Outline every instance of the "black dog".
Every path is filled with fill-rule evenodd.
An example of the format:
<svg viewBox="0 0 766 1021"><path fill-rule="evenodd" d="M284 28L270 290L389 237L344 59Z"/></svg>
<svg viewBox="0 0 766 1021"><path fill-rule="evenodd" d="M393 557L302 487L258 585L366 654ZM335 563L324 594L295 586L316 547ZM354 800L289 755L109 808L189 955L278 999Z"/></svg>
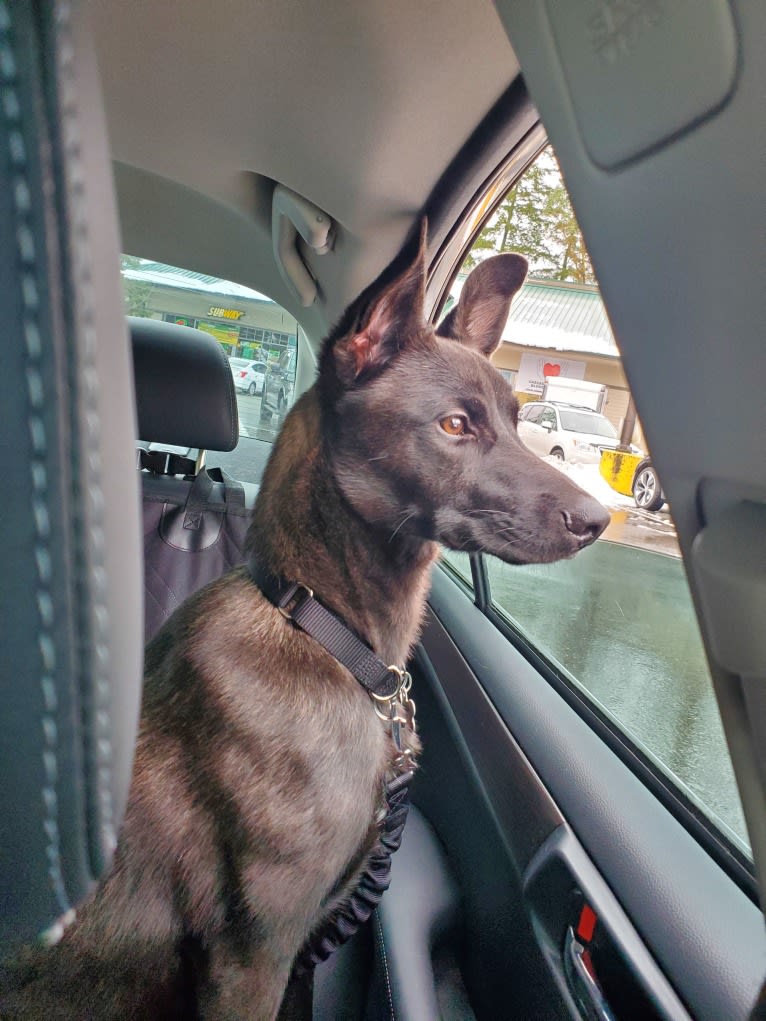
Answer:
<svg viewBox="0 0 766 1021"><path fill-rule="evenodd" d="M485 551L513 563L550 561L572 555L598 537L609 519L604 509L561 474L527 451L516 435L517 400L487 359L498 344L513 296L524 280L527 262L517 255L499 255L480 264L466 281L458 304L436 331L424 322L425 243L400 273L394 269L350 309L323 348L318 383L297 402L285 423L266 470L250 533L260 578L278 579L267 599L246 570L236 571L193 596L148 646L142 723L129 804L112 871L55 948L30 955L0 999L0 1018L188 1018L272 1020L277 1015L296 955L350 891L377 845L385 779L412 761L418 746L407 711L396 729L378 717L385 714L343 664L272 605L292 582L290 599L310 589L387 664L403 666L418 635L438 542L456 550Z"/></svg>

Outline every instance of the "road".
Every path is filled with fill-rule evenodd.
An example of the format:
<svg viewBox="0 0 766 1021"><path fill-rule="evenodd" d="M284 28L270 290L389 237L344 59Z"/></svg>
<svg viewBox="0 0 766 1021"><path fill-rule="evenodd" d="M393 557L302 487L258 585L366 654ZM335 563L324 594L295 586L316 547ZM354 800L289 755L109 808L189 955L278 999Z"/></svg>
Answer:
<svg viewBox="0 0 766 1021"><path fill-rule="evenodd" d="M238 394L237 398L240 426L240 434L246 437L260 439L272 443L282 421L273 415L270 419L262 418L261 412L262 400L261 396L253 396Z"/></svg>
<svg viewBox="0 0 766 1021"><path fill-rule="evenodd" d="M258 483L261 478L277 432L281 422L274 416L271 421L261 421L261 397L237 394L240 428L240 440L236 448L229 452L208 452L207 463L210 467L219 466L232 476L243 481Z"/></svg>
<svg viewBox="0 0 766 1021"><path fill-rule="evenodd" d="M603 538L609 541L680 557L675 528L667 504L658 512L652 512L638 508L632 498L623 496L612 489L599 473L598 465L581 465L562 462L556 458L543 458L546 462L566 474L577 484L596 498L610 511L611 519Z"/></svg>
<svg viewBox="0 0 766 1021"><path fill-rule="evenodd" d="M490 557L486 561L493 603L500 606L532 644L589 696L665 771L737 841L746 841L746 831L695 614L680 558L601 540L571 560L550 564L515 567Z"/></svg>

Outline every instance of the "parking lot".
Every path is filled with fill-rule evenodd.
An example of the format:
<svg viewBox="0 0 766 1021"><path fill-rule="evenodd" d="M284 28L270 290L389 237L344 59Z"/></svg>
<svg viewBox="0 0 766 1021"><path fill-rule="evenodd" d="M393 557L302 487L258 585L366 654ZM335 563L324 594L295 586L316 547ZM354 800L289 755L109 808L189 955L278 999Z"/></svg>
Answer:
<svg viewBox="0 0 766 1021"><path fill-rule="evenodd" d="M261 419L262 397L237 393L237 401L239 414L240 440L236 448L229 452L208 452L207 461L208 466L220 466L233 477L242 481L253 483L259 483L274 441L282 420L274 414L269 421Z"/></svg>
<svg viewBox="0 0 766 1021"><path fill-rule="evenodd" d="M544 459L554 467L565 473L577 484L596 498L610 511L611 520L603 538L610 541L680 557L675 528L666 503L660 511L652 512L637 507L632 497L626 497L614 491L601 476L597 465L572 464L551 457Z"/></svg>
<svg viewBox="0 0 766 1021"><path fill-rule="evenodd" d="M237 401L239 414L240 432L241 436L265 440L269 442L273 442L282 420L273 415L270 420L262 419L262 396L253 396L237 393Z"/></svg>

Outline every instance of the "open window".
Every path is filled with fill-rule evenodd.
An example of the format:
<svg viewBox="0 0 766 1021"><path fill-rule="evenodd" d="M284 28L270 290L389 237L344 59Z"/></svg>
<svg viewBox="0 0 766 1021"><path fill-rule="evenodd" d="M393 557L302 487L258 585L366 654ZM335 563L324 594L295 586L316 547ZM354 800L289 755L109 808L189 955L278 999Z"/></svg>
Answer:
<svg viewBox="0 0 766 1021"><path fill-rule="evenodd" d="M752 888L752 864L742 810L670 509L661 498L650 505L643 499L647 466L656 479L657 498L661 491L623 370L618 341L612 331L588 254L551 147L546 146L501 200L474 241L452 284L449 305L455 300L472 265L500 251L519 251L530 260L530 275L513 305L494 364L515 376L514 390L521 404L519 434L524 443L609 507L612 522L600 541L571 561L522 567L510 566L490 557L476 558L474 570L482 576L478 589L486 611L511 640L545 666L547 674L721 862L733 867L738 880ZM448 554L449 563L460 566L455 556Z"/></svg>

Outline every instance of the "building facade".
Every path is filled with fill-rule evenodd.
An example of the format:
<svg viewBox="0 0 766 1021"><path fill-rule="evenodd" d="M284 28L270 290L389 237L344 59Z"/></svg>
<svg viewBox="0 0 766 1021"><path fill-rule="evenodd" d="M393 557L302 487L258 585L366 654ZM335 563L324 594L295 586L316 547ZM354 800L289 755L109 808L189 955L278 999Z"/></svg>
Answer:
<svg viewBox="0 0 766 1021"><path fill-rule="evenodd" d="M500 347L493 357L493 363L508 378L522 403L540 398L546 378L558 376L582 379L607 386L607 397L603 412L620 434L625 418L630 412L631 397L617 345L598 288L593 285L583 285L531 278L527 280L514 300ZM640 423L636 421L631 441L646 449Z"/></svg>
<svg viewBox="0 0 766 1021"><path fill-rule="evenodd" d="M122 271L127 314L139 315L197 328L212 335L221 344L227 356L278 362L291 349L297 346L298 322L271 299L245 287L213 277L156 263L130 260L124 263Z"/></svg>

